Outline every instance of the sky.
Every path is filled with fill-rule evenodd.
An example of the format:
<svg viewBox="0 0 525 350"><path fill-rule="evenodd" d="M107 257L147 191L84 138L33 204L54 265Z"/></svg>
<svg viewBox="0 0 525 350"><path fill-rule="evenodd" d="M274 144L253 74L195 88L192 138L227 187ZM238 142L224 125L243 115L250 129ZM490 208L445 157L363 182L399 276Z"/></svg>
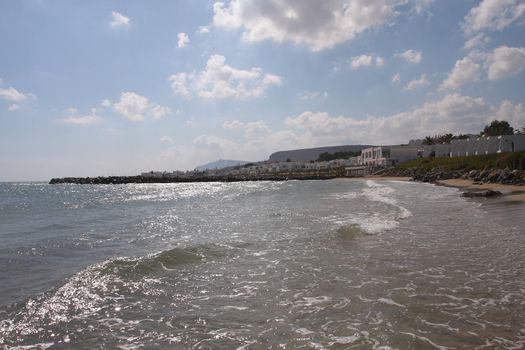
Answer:
<svg viewBox="0 0 525 350"><path fill-rule="evenodd" d="M219 158L261 162L278 150L352 144L401 144L417 138L444 133L477 133L493 119L506 120L515 128L525 127L525 0L233 0L229 1L183 0L119 1L99 0L0 0L0 181L47 180L52 177L130 175L152 170L187 170Z"/></svg>

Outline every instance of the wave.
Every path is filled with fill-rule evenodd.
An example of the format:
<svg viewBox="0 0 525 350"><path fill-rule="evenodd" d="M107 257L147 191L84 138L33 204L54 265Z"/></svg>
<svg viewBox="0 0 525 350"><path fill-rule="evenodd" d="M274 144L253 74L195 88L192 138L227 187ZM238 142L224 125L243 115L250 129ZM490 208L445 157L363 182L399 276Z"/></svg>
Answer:
<svg viewBox="0 0 525 350"><path fill-rule="evenodd" d="M216 245L200 245L198 246L183 248L175 248L155 254L144 257L134 258L119 258L108 261L101 266L101 272L104 274L115 274L123 277L134 278L139 278L160 271L170 271L175 270L178 266L187 264L196 263L205 258L214 257L219 257L224 256L224 247Z"/></svg>
<svg viewBox="0 0 525 350"><path fill-rule="evenodd" d="M162 276L179 272L183 266L223 257L227 255L228 251L237 247L214 244L209 244L182 248L175 248L146 256L131 258L122 257L109 260L90 266L69 278L63 285L35 298L28 299L25 303L11 306L6 319L0 321L0 345L15 345L25 338L32 339L48 337L46 330L50 327L60 327L71 322L83 320L94 315L108 315L120 309L119 305L126 295L141 295L148 296L163 295Z"/></svg>
<svg viewBox="0 0 525 350"><path fill-rule="evenodd" d="M338 228L336 231L337 236L342 239L347 240L352 240L366 232L362 229L360 225L356 224L352 224L348 225L344 225Z"/></svg>
<svg viewBox="0 0 525 350"><path fill-rule="evenodd" d="M395 228L399 225L401 220L405 219L413 215L411 211L400 205L393 194L397 191L393 188L368 179L365 183L367 187L363 188L359 191L353 191L345 193L340 193L330 196L338 200L346 200L353 201L357 204L354 211L348 216L336 218L330 217L329 220L342 225L338 230L338 234L343 237L355 237L357 232L369 234L378 234ZM362 197L372 203L372 207L362 202Z"/></svg>

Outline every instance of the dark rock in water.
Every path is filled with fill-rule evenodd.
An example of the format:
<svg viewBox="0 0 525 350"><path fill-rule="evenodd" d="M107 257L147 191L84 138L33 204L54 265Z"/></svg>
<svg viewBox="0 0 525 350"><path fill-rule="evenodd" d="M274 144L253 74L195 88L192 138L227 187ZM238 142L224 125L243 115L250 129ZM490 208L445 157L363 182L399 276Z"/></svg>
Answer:
<svg viewBox="0 0 525 350"><path fill-rule="evenodd" d="M487 190L483 190L485 191L470 191L464 192L460 195L463 197L473 198L480 197L488 197L499 196L503 194L499 191Z"/></svg>

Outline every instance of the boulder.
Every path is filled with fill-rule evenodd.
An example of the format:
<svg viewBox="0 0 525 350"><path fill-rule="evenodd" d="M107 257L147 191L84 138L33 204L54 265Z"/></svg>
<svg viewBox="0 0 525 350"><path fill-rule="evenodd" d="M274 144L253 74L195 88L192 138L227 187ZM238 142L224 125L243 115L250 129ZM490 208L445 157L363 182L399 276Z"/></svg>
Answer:
<svg viewBox="0 0 525 350"><path fill-rule="evenodd" d="M484 197L482 198L489 197L499 196L503 194L499 191L489 190L485 190L481 191L467 191L462 193L461 195L462 197L473 198Z"/></svg>
<svg viewBox="0 0 525 350"><path fill-rule="evenodd" d="M472 170L468 173L468 177L471 179L473 179L479 176L477 175L479 174L477 170Z"/></svg>

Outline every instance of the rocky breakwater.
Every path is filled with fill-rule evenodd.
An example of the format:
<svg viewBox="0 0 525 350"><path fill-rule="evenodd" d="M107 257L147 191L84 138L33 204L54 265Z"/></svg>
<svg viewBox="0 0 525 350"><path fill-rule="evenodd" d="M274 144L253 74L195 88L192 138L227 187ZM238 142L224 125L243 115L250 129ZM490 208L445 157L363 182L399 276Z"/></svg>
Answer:
<svg viewBox="0 0 525 350"><path fill-rule="evenodd" d="M407 169L396 168L390 169L383 174L386 176L394 176L411 177L414 181L434 183L441 180L454 179L461 179L472 180L475 184L492 183L512 185L525 185L525 172L518 170L510 170L509 168L501 169L468 170L450 170L442 168L438 168L426 169L418 167L405 168Z"/></svg>
<svg viewBox="0 0 525 350"><path fill-rule="evenodd" d="M321 175L290 175L286 176L280 175L242 176L222 175L224 176L211 176L197 175L181 177L159 177L135 176L119 176L97 177L77 177L55 178L51 179L49 184L121 184L144 183L178 183L201 182L231 182L254 181L275 181L298 180L328 180L337 177L329 174Z"/></svg>

